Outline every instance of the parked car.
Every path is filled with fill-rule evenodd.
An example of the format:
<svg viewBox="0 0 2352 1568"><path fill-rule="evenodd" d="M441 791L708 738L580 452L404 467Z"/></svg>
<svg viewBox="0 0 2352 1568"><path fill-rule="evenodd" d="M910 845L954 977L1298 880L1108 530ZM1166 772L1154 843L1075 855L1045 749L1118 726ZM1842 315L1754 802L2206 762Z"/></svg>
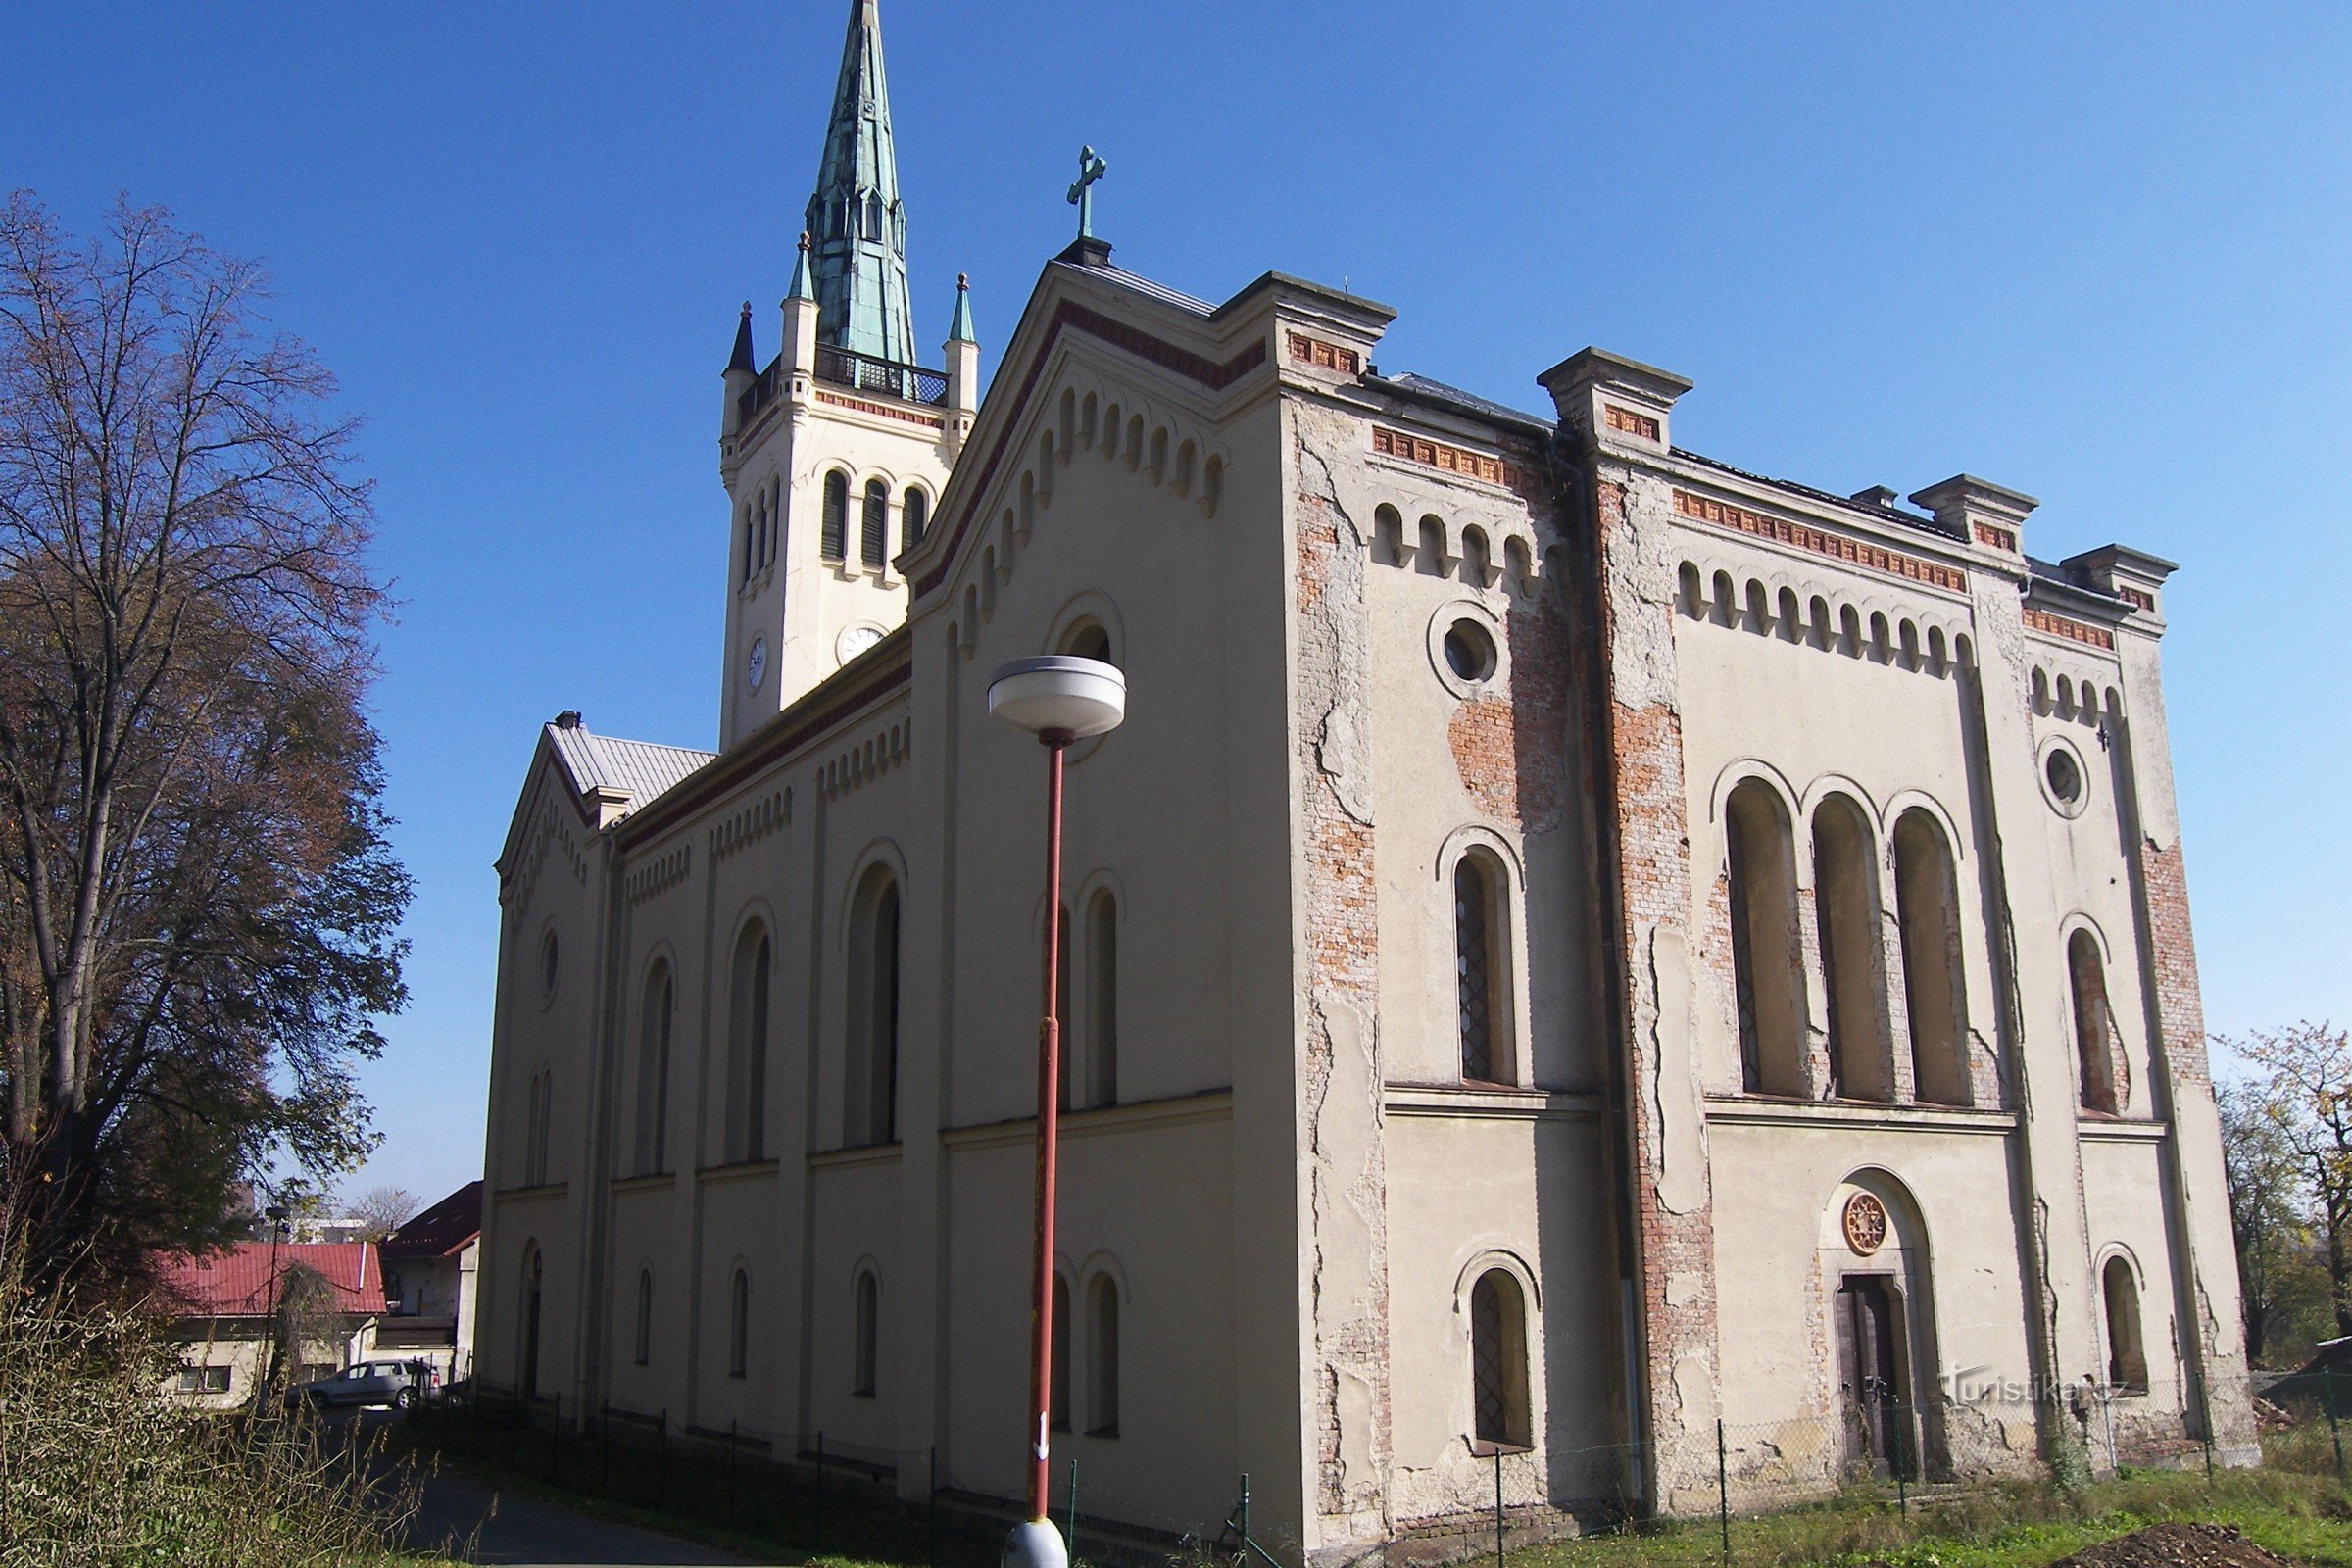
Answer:
<svg viewBox="0 0 2352 1568"><path fill-rule="evenodd" d="M430 1369L422 1362L373 1361L357 1363L331 1376L295 1386L290 1396L308 1400L314 1408L388 1405L406 1410L427 1396L431 1382Z"/></svg>

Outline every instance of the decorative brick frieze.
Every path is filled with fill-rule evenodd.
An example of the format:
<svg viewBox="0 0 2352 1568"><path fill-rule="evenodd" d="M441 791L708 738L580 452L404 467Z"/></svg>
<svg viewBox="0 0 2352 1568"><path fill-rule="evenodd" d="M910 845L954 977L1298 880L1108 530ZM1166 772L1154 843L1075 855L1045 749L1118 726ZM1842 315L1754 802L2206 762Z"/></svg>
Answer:
<svg viewBox="0 0 2352 1568"><path fill-rule="evenodd" d="M1973 523L1973 534L1978 544L2011 554L2018 553L2018 538L2015 530L1979 520Z"/></svg>
<svg viewBox="0 0 2352 1568"><path fill-rule="evenodd" d="M1520 465L1376 425L1372 432L1372 450L1379 455L1388 456L1523 493L1527 487L1527 472Z"/></svg>
<svg viewBox="0 0 2352 1568"><path fill-rule="evenodd" d="M1661 437L1661 423L1654 416L1613 404L1604 404L1604 423L1608 429L1657 442Z"/></svg>
<svg viewBox="0 0 2352 1568"><path fill-rule="evenodd" d="M1954 593L1966 593L1968 580L1964 571L1819 528L1770 516L1678 488L1673 494L1674 511L1683 515L1794 547L1879 572Z"/></svg>
<svg viewBox="0 0 2352 1568"><path fill-rule="evenodd" d="M2022 610L2023 622L2028 629L2045 636L2073 642L2111 652L2115 646L2114 634L2110 630L2068 618L2032 606L2026 606Z"/></svg>
<svg viewBox="0 0 2352 1568"><path fill-rule="evenodd" d="M2154 612L2157 602L2152 594L2131 586L2119 586L2116 591L2121 599L2135 610L2144 612Z"/></svg>
<svg viewBox="0 0 2352 1568"><path fill-rule="evenodd" d="M1360 374L1361 359L1356 350L1333 344L1294 331L1287 334L1288 351L1292 360L1320 368L1335 370L1349 375Z"/></svg>
<svg viewBox="0 0 2352 1568"><path fill-rule="evenodd" d="M943 428L943 417L865 399L819 390L815 394L816 401L934 429Z"/></svg>

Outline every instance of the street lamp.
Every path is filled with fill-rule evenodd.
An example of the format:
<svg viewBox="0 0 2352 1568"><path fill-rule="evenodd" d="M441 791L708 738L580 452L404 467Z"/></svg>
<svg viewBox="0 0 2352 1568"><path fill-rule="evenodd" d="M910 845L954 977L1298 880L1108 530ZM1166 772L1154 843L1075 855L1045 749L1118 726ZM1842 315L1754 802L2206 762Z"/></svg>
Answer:
<svg viewBox="0 0 2352 1568"><path fill-rule="evenodd" d="M265 1388L274 1380L280 1353L276 1345L277 1329L275 1322L277 1282L277 1261L279 1246L285 1235L290 1211L284 1204L270 1204L264 1212L270 1225L270 1247L266 1287L265 1331L272 1336L272 1344L265 1370Z"/></svg>
<svg viewBox="0 0 2352 1568"><path fill-rule="evenodd" d="M1046 656L1012 661L993 674L987 699L991 715L1006 725L1035 735L1049 752L1046 904L1041 1026L1039 1031L1036 1189L1031 1362L1031 1431L1026 1520L1012 1529L1002 1551L1004 1568L1067 1568L1066 1544L1048 1515L1049 1429L1052 1366L1053 1261L1057 1160L1059 1022L1056 1013L1060 907L1063 751L1076 739L1107 732L1124 720L1126 680L1115 664L1073 656Z"/></svg>

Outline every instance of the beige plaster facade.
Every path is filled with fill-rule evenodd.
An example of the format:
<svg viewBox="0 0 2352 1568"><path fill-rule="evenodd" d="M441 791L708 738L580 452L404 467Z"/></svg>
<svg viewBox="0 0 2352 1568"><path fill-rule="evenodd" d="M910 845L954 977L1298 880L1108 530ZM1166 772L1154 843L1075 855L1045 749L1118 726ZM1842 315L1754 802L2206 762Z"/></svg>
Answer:
<svg viewBox="0 0 2352 1568"><path fill-rule="evenodd" d="M1544 373L1554 411L1533 417L1370 363L1391 311L1273 272L1214 307L1129 274L1083 242L1045 267L984 400L960 338L946 376L895 396L828 381L792 303L764 397L731 372L719 452L732 527L719 753L613 741L567 715L544 731L499 865L503 921L486 1172L478 1374L577 1413L604 1404L798 1453L819 1435L897 1478L1016 1497L1021 1485L1044 770L1036 746L987 720L989 671L1036 652L1097 651L1127 672L1129 721L1070 754L1065 897L1073 926L1059 1260L1070 1305L1067 1432L1092 1513L1213 1531L1247 1471L1264 1536L1329 1560L1489 1503L1495 1470L1531 1514L1712 1506L1717 1422L1854 1424L1856 1291L1892 1314L1886 1368L1938 1435L1991 1427L2022 1462L2081 1426L2057 1392L2089 1377L2131 1451L2209 1439L2229 1463L2255 1455L2165 732L2159 655L2166 564L2114 546L2047 564L2024 553L2032 500L1976 479L1847 499L1728 468L1673 442L1680 378L1591 349ZM823 560L816 517L831 472L890 496L887 564ZM909 486L930 503L919 539L898 521ZM760 506L786 520L768 559Z"/></svg>

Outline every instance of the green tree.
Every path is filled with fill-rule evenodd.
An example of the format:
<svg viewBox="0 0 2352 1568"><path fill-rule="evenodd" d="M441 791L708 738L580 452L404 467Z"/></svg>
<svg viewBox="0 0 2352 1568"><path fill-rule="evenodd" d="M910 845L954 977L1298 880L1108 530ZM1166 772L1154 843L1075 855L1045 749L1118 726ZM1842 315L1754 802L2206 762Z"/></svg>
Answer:
<svg viewBox="0 0 2352 1568"><path fill-rule="evenodd" d="M2247 1352L2253 1363L2266 1366L2307 1348L2328 1300L2328 1280L2308 1218L2310 1204L2302 1174L2302 1160L2270 1111L2268 1083L2222 1084L2218 1090L2228 1193L2239 1271Z"/></svg>
<svg viewBox="0 0 2352 1568"><path fill-rule="evenodd" d="M350 451L354 425L329 412L334 382L299 341L267 329L259 268L215 252L157 210L119 204L96 238L74 240L28 192L0 208L0 1073L7 1116L0 1162L38 1273L131 1271L157 1247L199 1248L225 1237L241 1184L281 1159L317 1174L353 1168L374 1142L351 1070L382 1048L372 1020L404 1003L397 925L410 886L385 843L376 739L365 711L382 593L364 561L372 515Z"/></svg>
<svg viewBox="0 0 2352 1568"><path fill-rule="evenodd" d="M2305 1021L2275 1031L2259 1031L2225 1043L2260 1070L2259 1110L2297 1163L2323 1250L2336 1334L2352 1336L2352 1037L2327 1023Z"/></svg>

